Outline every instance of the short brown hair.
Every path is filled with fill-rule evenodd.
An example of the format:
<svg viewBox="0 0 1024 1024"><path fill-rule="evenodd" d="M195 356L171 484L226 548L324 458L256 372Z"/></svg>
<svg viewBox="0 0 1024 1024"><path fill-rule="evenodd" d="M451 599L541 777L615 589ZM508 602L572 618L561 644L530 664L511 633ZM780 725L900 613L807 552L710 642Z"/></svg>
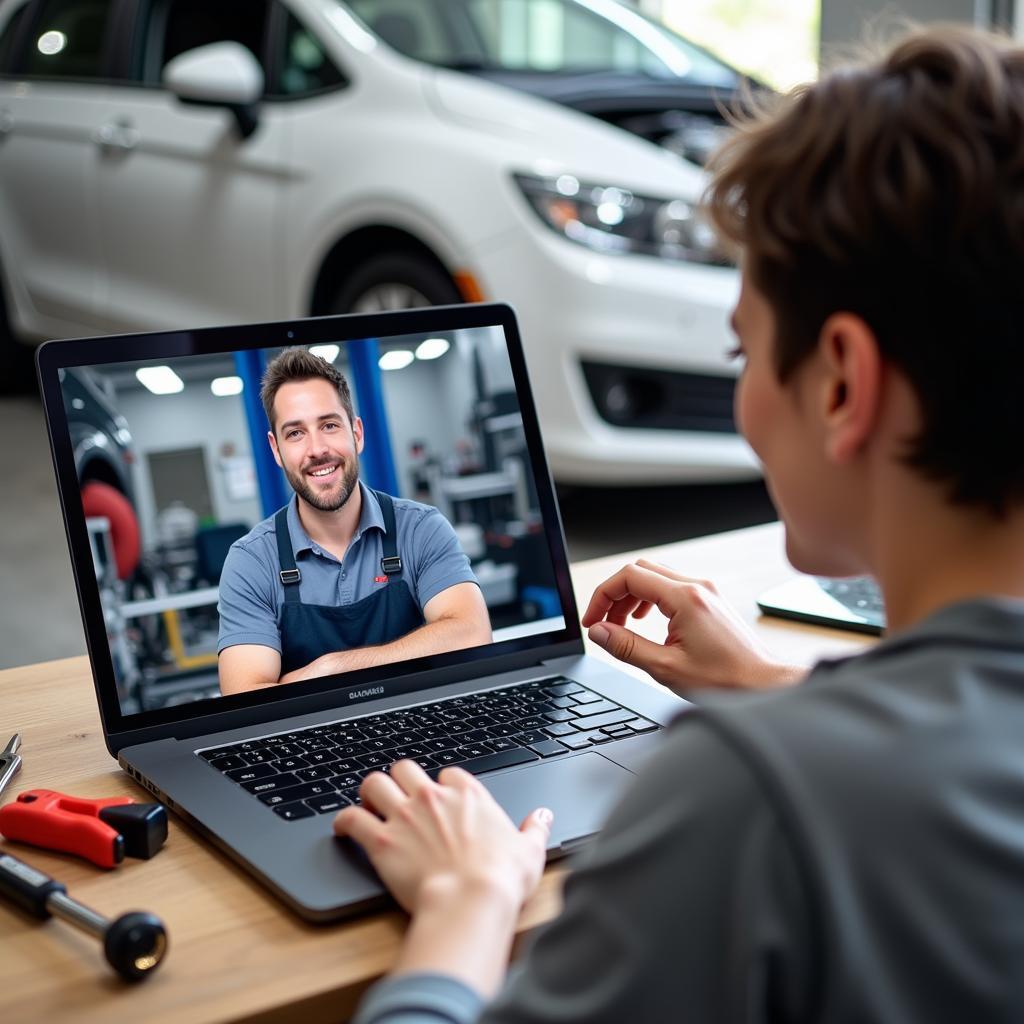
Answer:
<svg viewBox="0 0 1024 1024"><path fill-rule="evenodd" d="M342 405L351 423L356 419L350 389L346 378L331 363L301 347L293 347L282 351L269 362L264 372L261 387L261 399L271 430L277 432L274 416L274 403L278 390L286 383L317 379L322 379L330 383L336 390Z"/></svg>
<svg viewBox="0 0 1024 1024"><path fill-rule="evenodd" d="M1002 37L947 24L909 32L882 55L833 72L752 113L737 115L737 131L712 160L706 207L719 233L742 248L751 278L773 308L776 319L775 357L778 376L784 382L814 349L826 318L839 310L858 314L876 334L883 357L905 373L920 399L924 423L918 435L907 439L906 461L934 480L948 482L953 502L987 505L998 516L1011 500L1024 499L1024 402L1020 400L1024 363L1024 50Z"/></svg>

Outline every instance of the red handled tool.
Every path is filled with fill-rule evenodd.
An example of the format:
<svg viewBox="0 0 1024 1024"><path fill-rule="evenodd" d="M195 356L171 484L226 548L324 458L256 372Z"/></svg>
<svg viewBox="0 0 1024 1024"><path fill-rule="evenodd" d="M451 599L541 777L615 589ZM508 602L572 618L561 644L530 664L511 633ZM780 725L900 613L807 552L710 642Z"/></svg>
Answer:
<svg viewBox="0 0 1024 1024"><path fill-rule="evenodd" d="M81 856L102 867L113 868L127 856L148 859L160 850L167 836L168 826L166 809L159 803L139 804L127 797L90 800L68 796L58 792L40 789L22 792L15 801L0 808L0 833L6 838Z"/></svg>

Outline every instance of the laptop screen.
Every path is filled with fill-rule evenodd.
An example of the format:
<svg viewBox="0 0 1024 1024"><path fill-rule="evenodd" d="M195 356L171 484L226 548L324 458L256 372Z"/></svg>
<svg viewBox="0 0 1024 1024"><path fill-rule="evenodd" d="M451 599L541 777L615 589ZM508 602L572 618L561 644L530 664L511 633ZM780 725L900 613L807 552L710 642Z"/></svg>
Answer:
<svg viewBox="0 0 1024 1024"><path fill-rule="evenodd" d="M517 342L509 347L510 312L503 307L476 307L437 319L434 311L373 317L374 336L350 337L366 318L333 318L289 324L47 345L41 371L46 391L47 359L55 365L57 386L46 406L93 663L106 714L129 728L310 692L339 691L369 697L382 692L375 682L578 637L561 534Z"/></svg>

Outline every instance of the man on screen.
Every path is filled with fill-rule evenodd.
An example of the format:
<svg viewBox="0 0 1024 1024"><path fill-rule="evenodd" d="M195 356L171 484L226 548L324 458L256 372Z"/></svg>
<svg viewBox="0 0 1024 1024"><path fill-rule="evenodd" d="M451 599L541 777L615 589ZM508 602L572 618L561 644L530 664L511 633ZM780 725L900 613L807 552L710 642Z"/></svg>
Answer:
<svg viewBox="0 0 1024 1024"><path fill-rule="evenodd" d="M354 411L347 380L331 364L300 347L283 351L267 366L260 393L269 422L268 441L295 494L288 504L232 545L220 579L219 673L221 692L230 694L486 644L492 639L488 612L475 577L451 526L436 508L370 490L357 479L365 429Z"/></svg>

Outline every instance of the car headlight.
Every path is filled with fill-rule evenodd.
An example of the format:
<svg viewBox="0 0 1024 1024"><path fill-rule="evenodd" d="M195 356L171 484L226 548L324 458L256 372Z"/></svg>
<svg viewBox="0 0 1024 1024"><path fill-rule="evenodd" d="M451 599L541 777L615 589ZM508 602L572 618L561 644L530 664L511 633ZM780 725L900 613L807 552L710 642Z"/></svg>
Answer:
<svg viewBox="0 0 1024 1024"><path fill-rule="evenodd" d="M641 253L671 259L727 266L731 262L725 255L713 230L699 215L695 205L680 199L662 199L638 195L627 189L615 186L584 184L568 173L552 179L516 173L515 181L532 207L546 225L566 238L594 250L609 253Z"/></svg>

